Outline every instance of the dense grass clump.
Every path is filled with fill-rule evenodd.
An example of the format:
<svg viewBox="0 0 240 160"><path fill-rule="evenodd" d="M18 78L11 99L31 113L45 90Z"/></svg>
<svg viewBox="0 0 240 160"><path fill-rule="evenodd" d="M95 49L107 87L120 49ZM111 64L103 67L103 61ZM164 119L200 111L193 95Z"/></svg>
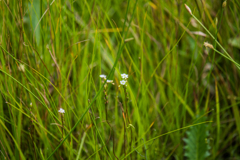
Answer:
<svg viewBox="0 0 240 160"><path fill-rule="evenodd" d="M236 0L227 1L219 0L206 1L200 0L182 2L178 0L172 1L121 0L113 1L96 0L92 1L62 0L35 0L31 1L13 0L0 0L0 7L0 114L0 159L116 159L177 159L240 159L240 115L239 110L240 72L240 2Z"/></svg>

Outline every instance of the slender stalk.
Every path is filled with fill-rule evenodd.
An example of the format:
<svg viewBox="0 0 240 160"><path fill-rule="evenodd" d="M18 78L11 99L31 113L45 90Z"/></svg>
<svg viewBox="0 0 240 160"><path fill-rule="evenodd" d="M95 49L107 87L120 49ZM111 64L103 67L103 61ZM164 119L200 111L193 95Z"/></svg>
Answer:
<svg viewBox="0 0 240 160"><path fill-rule="evenodd" d="M124 153L125 157L126 157L127 153L126 155L126 126L124 118L124 111L122 111L123 116L124 130ZM124 159L125 159L125 158L124 158Z"/></svg>
<svg viewBox="0 0 240 160"><path fill-rule="evenodd" d="M107 117L107 111L108 101L107 92L107 88L105 87L104 91L104 95L105 107L106 121L108 120Z"/></svg>
<svg viewBox="0 0 240 160"><path fill-rule="evenodd" d="M123 148L125 157L126 157L127 153L126 155L126 130L125 117L124 111L122 103L118 100L120 106L122 111L123 120L124 128L124 143ZM124 158L124 159L125 159L126 158Z"/></svg>
<svg viewBox="0 0 240 160"><path fill-rule="evenodd" d="M128 124L132 124L130 122L130 118L128 114L128 108L127 104L128 100L129 99L127 95L128 95L125 84L124 87L125 101L124 99L126 110L126 117L128 121ZM131 132L130 135L131 135L130 138L130 151L132 148L132 128L130 127L131 130L129 131ZM131 160L132 160L132 153L130 157L131 157Z"/></svg>
<svg viewBox="0 0 240 160"><path fill-rule="evenodd" d="M237 62L230 58L225 55L219 51L214 48L212 48L213 50L221 55L232 62L239 68L240 66Z"/></svg>
<svg viewBox="0 0 240 160"><path fill-rule="evenodd" d="M61 115L62 121L62 139L63 141L64 129L63 118L63 114Z"/></svg>
<svg viewBox="0 0 240 160"><path fill-rule="evenodd" d="M37 159L35 146L34 143L34 138L33 140L34 135L35 131L34 133L34 128L32 130L33 125L34 127L33 123L33 118L31 110L31 108L30 108L31 122L29 129L30 136L32 143L33 146L35 159Z"/></svg>
<svg viewBox="0 0 240 160"><path fill-rule="evenodd" d="M108 124L107 111L108 102L107 91L107 84L105 84L104 89L104 99L105 103L104 101L105 107L106 121ZM106 147L108 150L108 146L106 142ZM107 155L106 151L105 153L104 151L105 155L106 157ZM109 125L110 127L110 124Z"/></svg>

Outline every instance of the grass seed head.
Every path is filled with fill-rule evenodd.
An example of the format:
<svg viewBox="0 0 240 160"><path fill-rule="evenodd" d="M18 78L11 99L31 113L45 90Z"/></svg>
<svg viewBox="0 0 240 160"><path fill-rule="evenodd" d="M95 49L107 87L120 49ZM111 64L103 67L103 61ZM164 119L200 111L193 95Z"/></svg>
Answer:
<svg viewBox="0 0 240 160"><path fill-rule="evenodd" d="M213 45L207 42L204 42L204 46L208 48L214 49Z"/></svg>
<svg viewBox="0 0 240 160"><path fill-rule="evenodd" d="M190 8L185 4L185 7L190 14L192 15L192 12Z"/></svg>
<svg viewBox="0 0 240 160"><path fill-rule="evenodd" d="M223 8L225 8L227 4L227 1L224 1L222 5Z"/></svg>

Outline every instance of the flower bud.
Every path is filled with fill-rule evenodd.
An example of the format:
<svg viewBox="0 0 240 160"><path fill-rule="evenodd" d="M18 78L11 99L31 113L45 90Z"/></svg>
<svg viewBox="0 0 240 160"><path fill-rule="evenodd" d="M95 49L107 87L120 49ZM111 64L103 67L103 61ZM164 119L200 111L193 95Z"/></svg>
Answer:
<svg viewBox="0 0 240 160"><path fill-rule="evenodd" d="M227 1L224 1L222 5L223 8L225 8L227 4Z"/></svg>

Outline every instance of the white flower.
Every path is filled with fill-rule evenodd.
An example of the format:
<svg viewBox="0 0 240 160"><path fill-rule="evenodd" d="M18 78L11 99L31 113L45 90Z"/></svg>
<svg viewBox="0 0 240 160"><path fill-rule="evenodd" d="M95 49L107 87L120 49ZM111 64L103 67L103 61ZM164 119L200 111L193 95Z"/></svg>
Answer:
<svg viewBox="0 0 240 160"><path fill-rule="evenodd" d="M100 78L102 78L106 79L106 75L100 75Z"/></svg>
<svg viewBox="0 0 240 160"><path fill-rule="evenodd" d="M107 80L107 83L113 83L113 80Z"/></svg>
<svg viewBox="0 0 240 160"><path fill-rule="evenodd" d="M120 82L121 85L125 85L127 81L123 80L121 81Z"/></svg>
<svg viewBox="0 0 240 160"><path fill-rule="evenodd" d="M121 77L124 79L127 79L128 78L128 74L124 74L126 73L122 74L121 73Z"/></svg>
<svg viewBox="0 0 240 160"><path fill-rule="evenodd" d="M60 113L65 113L65 110L61 108L57 111Z"/></svg>

